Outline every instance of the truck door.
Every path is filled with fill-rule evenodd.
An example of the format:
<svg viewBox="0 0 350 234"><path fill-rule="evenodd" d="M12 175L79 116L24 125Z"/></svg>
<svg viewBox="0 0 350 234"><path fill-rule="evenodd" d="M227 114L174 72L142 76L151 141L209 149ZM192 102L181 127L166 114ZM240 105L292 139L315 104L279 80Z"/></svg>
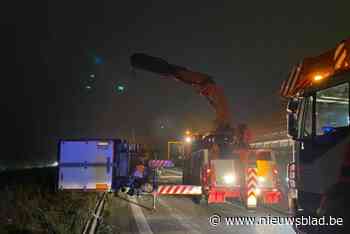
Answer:
<svg viewBox="0 0 350 234"><path fill-rule="evenodd" d="M345 146L349 141L349 83L345 83L317 91L304 98L299 121L299 137L301 140L295 145L296 159L299 170L297 170L298 176L297 189L298 187L298 201L300 208L305 210L310 213L315 213L319 206L323 195L333 186L337 183L346 148Z"/></svg>

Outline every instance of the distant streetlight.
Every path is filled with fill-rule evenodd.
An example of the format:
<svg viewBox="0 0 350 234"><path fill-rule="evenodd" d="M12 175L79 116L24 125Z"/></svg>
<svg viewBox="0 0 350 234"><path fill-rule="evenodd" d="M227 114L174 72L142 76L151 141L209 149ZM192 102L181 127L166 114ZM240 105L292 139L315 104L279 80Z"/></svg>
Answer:
<svg viewBox="0 0 350 234"><path fill-rule="evenodd" d="M86 92L91 92L93 89L94 88L90 85L87 85L84 87Z"/></svg>
<svg viewBox="0 0 350 234"><path fill-rule="evenodd" d="M192 142L192 138L190 136L186 136L185 139L186 144L187 143L191 143Z"/></svg>

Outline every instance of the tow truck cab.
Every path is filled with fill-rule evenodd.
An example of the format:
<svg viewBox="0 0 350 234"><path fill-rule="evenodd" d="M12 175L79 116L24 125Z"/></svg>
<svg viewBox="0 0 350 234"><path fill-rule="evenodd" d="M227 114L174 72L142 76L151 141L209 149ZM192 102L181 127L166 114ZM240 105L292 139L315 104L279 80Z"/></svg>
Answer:
<svg viewBox="0 0 350 234"><path fill-rule="evenodd" d="M349 161L350 157L349 104L349 92L350 72L347 71L319 80L310 87L304 89L300 96L296 96L290 99L287 109L288 134L294 139L293 156L293 160L288 167L289 192L290 210L297 216L322 216L324 215L343 218L345 223L349 216L349 210L348 212L350 193L350 165Z"/></svg>

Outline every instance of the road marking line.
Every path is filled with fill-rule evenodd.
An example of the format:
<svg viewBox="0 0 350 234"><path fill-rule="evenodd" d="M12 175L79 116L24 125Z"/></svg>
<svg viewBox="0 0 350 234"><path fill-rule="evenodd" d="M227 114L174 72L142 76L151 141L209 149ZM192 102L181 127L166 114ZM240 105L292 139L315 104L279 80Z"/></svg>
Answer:
<svg viewBox="0 0 350 234"><path fill-rule="evenodd" d="M179 171L168 169L163 170L168 173L173 173L174 174L181 175L182 177L183 172L181 171Z"/></svg>
<svg viewBox="0 0 350 234"><path fill-rule="evenodd" d="M225 203L233 206L240 209L244 210L246 209L242 206L238 204L236 204L233 202L225 202Z"/></svg>
<svg viewBox="0 0 350 234"><path fill-rule="evenodd" d="M187 229L187 232L184 233L201 234L202 232L196 230L199 229L199 226L189 222L188 218L186 218L186 216L180 212L175 208L169 206L163 199L159 198L159 203L165 207L170 211L170 216L176 219L181 225Z"/></svg>
<svg viewBox="0 0 350 234"><path fill-rule="evenodd" d="M139 233L144 234L153 234L153 233L143 213L142 209L138 205L131 203L130 202L131 209L137 226L139 231ZM137 203L136 199L133 197L131 197L130 200L131 201L135 203Z"/></svg>
<svg viewBox="0 0 350 234"><path fill-rule="evenodd" d="M161 176L160 179L164 179L175 178L182 178L182 176L176 175L163 175L165 176Z"/></svg>

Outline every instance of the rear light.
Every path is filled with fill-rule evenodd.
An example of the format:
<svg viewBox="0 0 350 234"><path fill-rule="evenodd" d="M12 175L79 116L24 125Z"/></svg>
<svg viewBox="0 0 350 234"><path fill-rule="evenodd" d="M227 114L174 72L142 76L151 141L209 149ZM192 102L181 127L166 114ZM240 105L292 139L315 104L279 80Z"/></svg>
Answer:
<svg viewBox="0 0 350 234"><path fill-rule="evenodd" d="M211 170L208 168L206 171L207 174L210 174Z"/></svg>

